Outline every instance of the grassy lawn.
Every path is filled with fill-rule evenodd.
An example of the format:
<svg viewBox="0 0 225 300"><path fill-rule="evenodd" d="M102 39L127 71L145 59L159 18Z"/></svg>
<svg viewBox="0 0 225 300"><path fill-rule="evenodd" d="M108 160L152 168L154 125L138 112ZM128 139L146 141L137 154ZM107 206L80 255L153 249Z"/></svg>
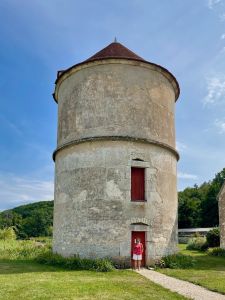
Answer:
<svg viewBox="0 0 225 300"><path fill-rule="evenodd" d="M205 252L186 250L186 245L179 245L181 253L189 255L194 256L196 262L195 266L189 269L159 269L158 271L161 273L181 279L186 280L205 287L211 290L219 292L225 295L225 258L219 257L208 256Z"/></svg>
<svg viewBox="0 0 225 300"><path fill-rule="evenodd" d="M116 271L105 273L100 273L92 271L72 271L64 270L53 267L41 265L30 261L8 260L0 260L0 299L8 300L9 299L42 299L40 300L49 299L68 299L97 300L105 299L109 300L128 299L132 300L136 298L145 300L155 299L160 300L165 299L186 299L186 298L171 292L153 283L136 273L128 270L124 271Z"/></svg>

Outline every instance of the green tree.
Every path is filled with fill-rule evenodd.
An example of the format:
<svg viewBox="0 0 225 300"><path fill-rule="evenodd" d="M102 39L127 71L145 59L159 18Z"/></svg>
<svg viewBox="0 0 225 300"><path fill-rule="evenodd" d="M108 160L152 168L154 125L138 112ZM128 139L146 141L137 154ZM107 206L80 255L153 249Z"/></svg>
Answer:
<svg viewBox="0 0 225 300"><path fill-rule="evenodd" d="M1 213L0 216L0 228L11 227L13 226L14 227L22 223L22 217L18 214L15 212L11 210L7 210L7 211Z"/></svg>
<svg viewBox="0 0 225 300"><path fill-rule="evenodd" d="M5 211L0 213L0 229L2 229L10 227L14 228L18 238L22 238L22 239L34 236L48 236L52 235L53 215L53 201L42 201L34 203L20 206L10 210Z"/></svg>
<svg viewBox="0 0 225 300"><path fill-rule="evenodd" d="M212 181L206 182L199 186L196 185L192 188L187 188L183 191L178 193L179 205L178 216L178 220L179 228L204 227L211 227L218 226L218 205L217 196L220 190L225 179L225 167L222 171L215 175L215 177Z"/></svg>
<svg viewBox="0 0 225 300"><path fill-rule="evenodd" d="M201 200L200 195L198 190L198 186L193 188L186 188L182 193L181 191L178 195L179 202L178 211L178 224L179 228L187 228L196 227L200 226L201 220L200 214Z"/></svg>
<svg viewBox="0 0 225 300"><path fill-rule="evenodd" d="M35 212L33 212L32 216L25 218L22 226L21 230L23 234L29 237L48 236L49 234L49 228L52 224L52 219L50 220L48 215L46 211L42 209Z"/></svg>
<svg viewBox="0 0 225 300"><path fill-rule="evenodd" d="M219 222L218 211L218 202L217 197L225 179L225 167L222 171L216 174L214 179L210 182L210 187L209 187L205 196L202 202L201 208L202 220L202 226L205 227L211 227L218 226Z"/></svg>

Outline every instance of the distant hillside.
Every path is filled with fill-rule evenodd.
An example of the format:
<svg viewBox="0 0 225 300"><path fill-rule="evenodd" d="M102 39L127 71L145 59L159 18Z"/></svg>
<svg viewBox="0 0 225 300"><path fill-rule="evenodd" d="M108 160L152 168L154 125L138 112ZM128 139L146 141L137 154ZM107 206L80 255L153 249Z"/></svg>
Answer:
<svg viewBox="0 0 225 300"><path fill-rule="evenodd" d="M18 238L24 238L42 236L52 236L53 214L53 201L41 201L35 203L19 206L12 209L6 210L0 213L0 228L9 227L13 226L17 234Z"/></svg>

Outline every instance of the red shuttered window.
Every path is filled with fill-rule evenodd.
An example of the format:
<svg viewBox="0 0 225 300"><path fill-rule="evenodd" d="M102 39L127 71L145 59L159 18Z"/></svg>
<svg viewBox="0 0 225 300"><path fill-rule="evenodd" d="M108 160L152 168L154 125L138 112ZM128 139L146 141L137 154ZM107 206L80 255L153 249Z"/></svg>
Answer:
<svg viewBox="0 0 225 300"><path fill-rule="evenodd" d="M131 201L145 201L145 170L144 168L140 168L132 167L131 170Z"/></svg>

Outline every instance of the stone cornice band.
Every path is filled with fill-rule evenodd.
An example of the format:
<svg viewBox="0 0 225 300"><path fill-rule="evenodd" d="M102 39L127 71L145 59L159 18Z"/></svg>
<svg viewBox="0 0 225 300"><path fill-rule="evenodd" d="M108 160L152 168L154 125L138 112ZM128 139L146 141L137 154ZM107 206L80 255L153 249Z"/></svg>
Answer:
<svg viewBox="0 0 225 300"><path fill-rule="evenodd" d="M53 160L55 161L56 154L60 151L71 146L87 142L104 141L123 141L136 142L150 144L154 145L159 146L168 150L174 154L177 160L179 160L179 154L176 150L176 149L164 143L163 143L149 139L133 137L129 136L95 136L93 137L88 137L75 140L68 142L62 145L56 149L53 153Z"/></svg>
<svg viewBox="0 0 225 300"><path fill-rule="evenodd" d="M55 85L56 83L54 94L53 92L53 97L56 103L58 102L58 91L61 84L61 83L71 75L76 72L82 69L92 67L97 65L112 64L124 64L143 67L160 73L164 76L165 76L172 86L174 90L175 96L175 103L179 97L180 91L179 85L174 75L165 68L157 64L146 61L142 61L133 59L125 58L114 58L110 57L112 58L96 59L92 61L85 61L77 64L71 67L64 71L60 72L60 74L56 80Z"/></svg>

